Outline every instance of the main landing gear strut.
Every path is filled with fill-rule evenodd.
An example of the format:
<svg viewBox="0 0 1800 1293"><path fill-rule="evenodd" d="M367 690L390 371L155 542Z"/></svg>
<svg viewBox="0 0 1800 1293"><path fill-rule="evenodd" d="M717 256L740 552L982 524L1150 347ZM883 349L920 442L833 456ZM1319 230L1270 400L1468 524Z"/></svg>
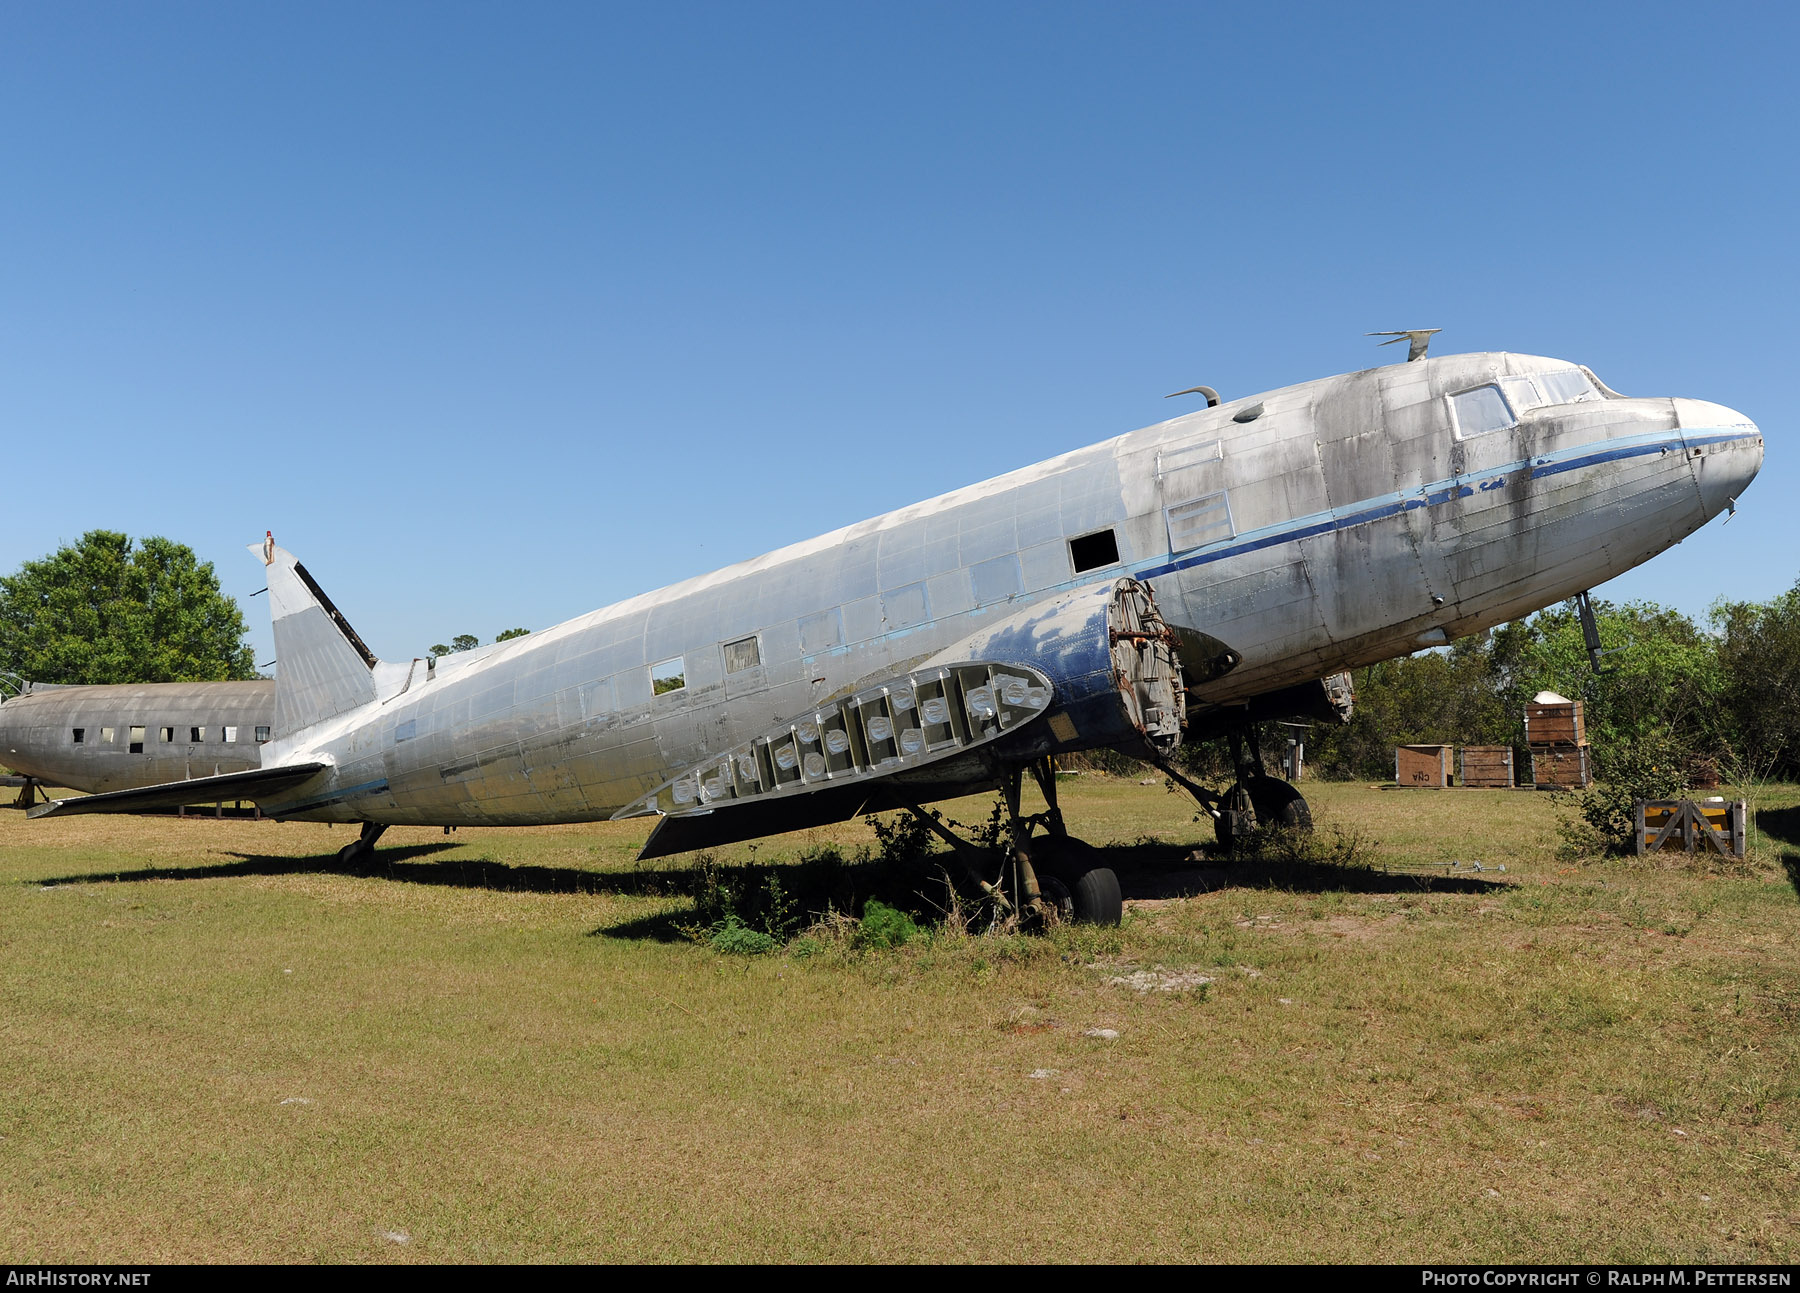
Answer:
<svg viewBox="0 0 1800 1293"><path fill-rule="evenodd" d="M1228 731L1227 738L1235 780L1223 794L1214 794L1185 776L1164 758L1155 758L1154 765L1188 791L1213 819L1216 838L1227 850L1247 840L1260 826L1273 826L1291 830L1311 831L1312 827L1310 808L1298 790L1288 781L1266 774L1258 738L1253 726L1245 725Z"/></svg>
<svg viewBox="0 0 1800 1293"><path fill-rule="evenodd" d="M1045 799L1046 810L1029 816L1020 811L1024 769L1014 769L1005 774L1001 787L1011 846L998 878L991 881L992 855L955 835L938 818L918 805L907 805L918 820L949 844L975 883L1005 910L1016 910L1022 917L1040 924L1052 919L1116 926L1122 917L1122 896L1116 872L1099 863L1096 849L1068 834L1058 803L1054 769L1047 758L1030 763L1029 770Z"/></svg>

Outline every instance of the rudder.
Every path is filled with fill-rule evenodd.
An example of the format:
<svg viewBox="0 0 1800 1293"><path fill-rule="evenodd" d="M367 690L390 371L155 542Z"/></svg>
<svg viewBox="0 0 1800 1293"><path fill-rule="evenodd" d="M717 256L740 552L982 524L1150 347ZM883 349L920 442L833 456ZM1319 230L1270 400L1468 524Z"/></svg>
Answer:
<svg viewBox="0 0 1800 1293"><path fill-rule="evenodd" d="M275 724L279 737L291 737L306 728L377 699L376 668L380 663L294 555L274 545L272 535L250 549L266 566L277 667Z"/></svg>

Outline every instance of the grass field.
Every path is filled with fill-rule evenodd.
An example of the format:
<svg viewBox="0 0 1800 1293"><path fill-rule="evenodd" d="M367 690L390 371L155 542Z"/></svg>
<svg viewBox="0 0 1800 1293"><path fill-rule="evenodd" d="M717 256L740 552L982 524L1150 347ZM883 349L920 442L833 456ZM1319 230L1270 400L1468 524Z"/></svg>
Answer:
<svg viewBox="0 0 1800 1293"><path fill-rule="evenodd" d="M1800 950L1800 789L1763 794L1759 855L1741 869L1560 861L1548 795L1309 785L1317 819L1378 842L1375 869L1196 868L1142 841L1195 842L1191 803L1132 780L1083 778L1063 788L1075 833L1119 845L1129 909L1119 930L1063 929L1044 937L933 937L884 951L729 957L679 937L681 876L630 862L645 826L388 832L375 868L351 873L332 858L351 833L318 825L103 817L32 822L0 812L0 1235L9 1261L915 1260L1790 1261L1800 1258ZM860 824L763 843L759 861L872 838Z"/></svg>

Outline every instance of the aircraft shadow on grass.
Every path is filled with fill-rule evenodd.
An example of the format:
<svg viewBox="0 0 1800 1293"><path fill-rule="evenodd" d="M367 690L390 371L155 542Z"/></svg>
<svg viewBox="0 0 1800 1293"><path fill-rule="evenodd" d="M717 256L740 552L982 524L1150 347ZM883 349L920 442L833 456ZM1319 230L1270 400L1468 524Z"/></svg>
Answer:
<svg viewBox="0 0 1800 1293"><path fill-rule="evenodd" d="M378 849L371 859L345 864L333 853L303 857L234 853L238 861L53 877L31 882L42 886L326 874L507 893L613 895L677 899L693 897L704 876L699 867L635 867L619 870L506 864L486 858L438 859L434 855L459 846L449 841ZM1096 861L1117 871L1125 900L1176 899L1227 888L1314 892L1401 893L1486 893L1507 887L1507 881L1300 862L1193 860L1189 850L1170 845L1136 844L1098 848ZM824 853L785 863L721 864L711 870L714 881L752 891L772 876L780 880L793 907L799 911L853 910L871 896L930 914L935 904L924 896L941 891L945 871L956 864L944 853L902 863ZM669 942L684 940L687 912L656 913L591 931L594 936Z"/></svg>
<svg viewBox="0 0 1800 1293"><path fill-rule="evenodd" d="M1764 836L1782 845L1780 860L1791 886L1800 894L1800 806L1775 809L1759 809L1754 814L1755 825Z"/></svg>

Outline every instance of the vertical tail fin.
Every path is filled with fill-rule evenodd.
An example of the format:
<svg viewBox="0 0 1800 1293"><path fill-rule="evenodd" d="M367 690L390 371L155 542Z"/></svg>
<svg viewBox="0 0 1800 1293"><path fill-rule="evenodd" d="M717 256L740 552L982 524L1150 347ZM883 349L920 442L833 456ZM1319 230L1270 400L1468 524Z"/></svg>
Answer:
<svg viewBox="0 0 1800 1293"><path fill-rule="evenodd" d="M276 686L276 731L282 738L377 699L376 667L381 664L293 554L275 546L271 535L250 549L266 565L278 674Z"/></svg>

